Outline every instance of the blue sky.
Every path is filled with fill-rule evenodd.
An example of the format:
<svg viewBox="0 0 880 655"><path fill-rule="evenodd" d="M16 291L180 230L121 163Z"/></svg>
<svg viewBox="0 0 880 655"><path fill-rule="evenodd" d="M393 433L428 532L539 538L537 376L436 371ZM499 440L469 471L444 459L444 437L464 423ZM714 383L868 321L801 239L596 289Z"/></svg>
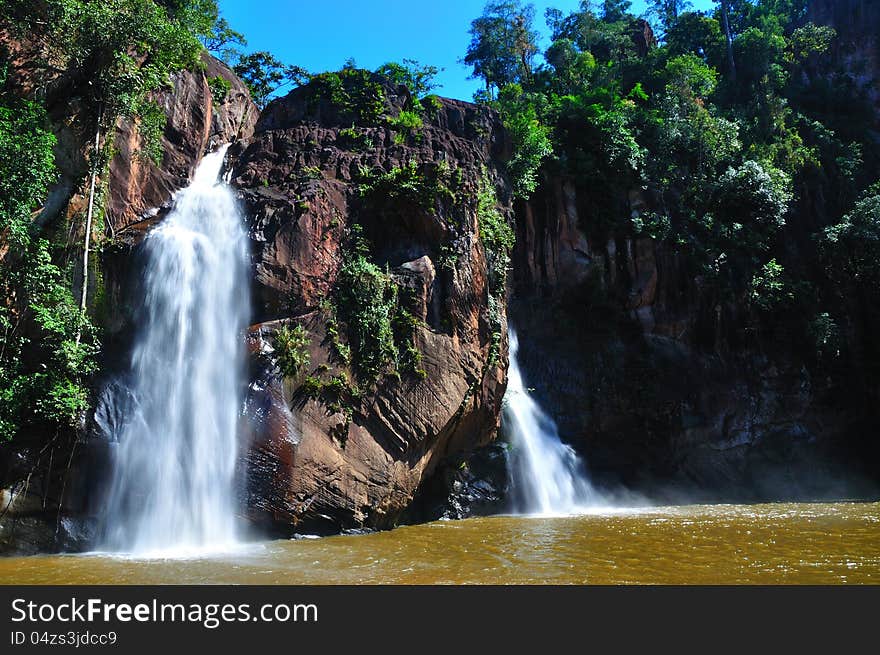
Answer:
<svg viewBox="0 0 880 655"><path fill-rule="evenodd" d="M457 61L464 56L469 40L468 30L471 21L482 13L485 0L446 0L442 2L417 0L268 0L218 0L222 15L248 39L248 50L267 50L286 63L299 65L313 72L339 69L352 56L360 67L374 69L383 63L407 58L444 68L437 80L443 84L437 91L440 95L468 100L480 85L478 81L466 79L471 71ZM577 9L580 0L535 0L537 25L543 33L542 49L550 45L542 15L547 7L555 7L566 12ZM714 4L711 0L691 0L695 8L706 9ZM633 13L641 13L645 8L644 0L634 0Z"/></svg>

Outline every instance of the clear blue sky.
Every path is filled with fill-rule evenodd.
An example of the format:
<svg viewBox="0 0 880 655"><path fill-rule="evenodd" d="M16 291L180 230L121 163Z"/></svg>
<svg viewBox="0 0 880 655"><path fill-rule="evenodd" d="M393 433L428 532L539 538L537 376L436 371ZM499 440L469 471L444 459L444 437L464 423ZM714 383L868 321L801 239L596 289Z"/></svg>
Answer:
<svg viewBox="0 0 880 655"><path fill-rule="evenodd" d="M478 81L466 79L471 71L457 61L465 54L468 43L470 22L481 14L486 0L446 0L442 2L419 0L227 0L218 0L222 14L234 28L246 35L249 50L268 50L285 63L299 65L312 72L340 69L349 57L353 57L359 67L374 69L388 61L398 61L407 58L444 68L438 79L442 84L438 94L468 100L480 85ZM542 50L550 44L542 15L548 6L567 12L577 8L580 0L534 0L537 26L543 34ZM691 0L696 9L706 9L715 4L710 0ZM640 14L645 8L645 0L634 0L632 11Z"/></svg>

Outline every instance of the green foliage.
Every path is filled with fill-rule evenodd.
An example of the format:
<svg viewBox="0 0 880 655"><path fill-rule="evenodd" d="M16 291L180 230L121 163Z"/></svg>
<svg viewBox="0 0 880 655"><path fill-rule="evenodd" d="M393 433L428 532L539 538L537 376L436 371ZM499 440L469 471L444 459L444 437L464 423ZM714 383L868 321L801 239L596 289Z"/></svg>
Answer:
<svg viewBox="0 0 880 655"><path fill-rule="evenodd" d="M421 98L420 103L423 112L424 112L430 116L435 116L443 107L442 103L438 96L433 94L430 94Z"/></svg>
<svg viewBox="0 0 880 655"><path fill-rule="evenodd" d="M788 46L788 54L787 61L792 62L802 62L812 56L823 54L829 49L836 36L836 31L830 26L818 26L812 23L807 24L794 30L791 35Z"/></svg>
<svg viewBox="0 0 880 655"><path fill-rule="evenodd" d="M395 342L398 347L398 355L395 363L398 371L410 373L421 379L425 379L428 375L422 367L422 356L414 341L416 330L422 323L398 302L397 308L392 318L392 328Z"/></svg>
<svg viewBox="0 0 880 655"><path fill-rule="evenodd" d="M566 173L578 179L590 179L591 183L583 197L586 209L596 220L591 230L599 238L624 222L628 222L628 217L620 212L619 198L641 182L645 160L645 149L638 143L638 106L635 100L622 96L619 87L615 86L596 91L589 87L582 87L575 93L551 96L546 112L549 123L557 125L553 136L556 158Z"/></svg>
<svg viewBox="0 0 880 655"><path fill-rule="evenodd" d="M335 305L330 301L324 303L324 309L327 314L325 321L325 328L328 339L330 342L332 354L340 363L347 366L351 364L351 350L349 345L341 341L338 322L336 317L337 313Z"/></svg>
<svg viewBox="0 0 880 655"><path fill-rule="evenodd" d="M417 112L401 110L395 118L389 120L389 125L394 129L413 131L419 130L424 126L421 118Z"/></svg>
<svg viewBox="0 0 880 655"><path fill-rule="evenodd" d="M268 51L259 51L239 56L232 70L247 85L254 103L261 109L266 106L274 93L288 85L300 85L312 79L311 75L301 67L284 64Z"/></svg>
<svg viewBox="0 0 880 655"><path fill-rule="evenodd" d="M778 89L782 88L786 81L786 73L781 64L786 47L786 39L775 29L766 31L753 25L736 37L733 43L734 55L738 65L737 71L739 88L745 91L754 92L755 87Z"/></svg>
<svg viewBox="0 0 880 655"><path fill-rule="evenodd" d="M516 84L511 84L504 87L499 95L498 105L505 127L508 131L514 147L514 153L507 165L515 195L527 199L535 190L538 184L538 170L543 162L552 152L552 145L549 137L550 128L540 123L538 113L532 98L524 95L520 86Z"/></svg>
<svg viewBox="0 0 880 655"><path fill-rule="evenodd" d="M104 143L112 143L112 132L120 116L138 123L143 142L140 154L158 163L163 157L161 138L165 120L164 113L151 98L152 93L170 86L170 74L183 69L194 69L199 66L204 41L212 38L219 23L219 15L215 0L175 0L162 2L151 0L46 0L38 3L15 3L15 10L4 16L4 23L13 33L34 35L45 44L44 58L28 63L37 84L37 96L46 90L38 87L56 72L63 69L68 79L85 81L75 84L75 93L86 109L76 117L88 131L102 133ZM99 153L91 153L92 164L104 163Z"/></svg>
<svg viewBox="0 0 880 655"><path fill-rule="evenodd" d="M379 76L366 70L349 67L336 72L323 73L312 77L310 82L318 88L318 95L329 99L341 114L344 120L367 126L379 125L386 110L386 104L384 92Z"/></svg>
<svg viewBox="0 0 880 655"><path fill-rule="evenodd" d="M779 170L774 175L755 161L747 161L738 168L731 168L720 178L713 200L713 207L718 233L733 246L752 252L762 252L769 248L771 239L785 223L784 218L787 207L791 198L787 176Z"/></svg>
<svg viewBox="0 0 880 655"><path fill-rule="evenodd" d="M360 384L370 385L386 374L399 378L401 373L411 373L423 379L427 373L421 368L421 354L415 346L415 332L421 323L407 310L401 290L390 274L370 261L368 244L362 235L360 226L353 225L351 237L351 246L339 271L333 293L332 301L325 304L329 314L327 322L327 334L335 354L342 363L351 366ZM340 323L345 334L347 343L342 343L340 336Z"/></svg>
<svg viewBox="0 0 880 655"><path fill-rule="evenodd" d="M595 73L596 63L595 57L589 51L581 52L570 38L560 38L552 43L545 54L546 61L553 67L555 75L555 84L562 90L574 89L588 82Z"/></svg>
<svg viewBox="0 0 880 655"><path fill-rule="evenodd" d="M226 19L219 16L219 11L215 15L212 13L214 21L208 34L203 34L201 38L203 44L206 49L218 55L224 60L228 60L233 56L238 53L238 48L248 45L244 35L232 28Z"/></svg>
<svg viewBox="0 0 880 655"><path fill-rule="evenodd" d="M48 58L56 66L62 66L71 74L89 80L89 85L82 87L98 121L110 126L118 115L136 117L147 94L169 84L169 76L173 71L197 66L203 46L200 39L209 35L217 13L216 4L206 0L182 0L172 3L161 3L150 0L106 0L102 2L83 0L48 0L44 3L34 3L29 12L18 16L19 27L45 33L50 50Z"/></svg>
<svg viewBox="0 0 880 655"><path fill-rule="evenodd" d="M479 233L480 238L486 252L489 268L490 293L503 295L507 272L510 261L510 254L515 244L515 232L498 208L494 186L484 172L477 197L477 214Z"/></svg>
<svg viewBox="0 0 880 655"><path fill-rule="evenodd" d="M879 188L869 188L880 165L876 120L863 70L845 57L846 48L832 28L808 22L808 3L801 0L724 0L712 12L688 11L689 2L660 0L648 2L660 39L652 45L625 1L585 2L573 11L546 10L551 40L542 65L532 65L531 13L516 2L490 3L474 23L464 61L486 85L474 98L498 110L514 146L507 170L517 196L548 203L559 188L540 189L543 178L561 182L576 204L579 225L593 248L612 241L619 247L634 236L655 238L664 258L672 254L675 265L664 274L693 282L693 289L674 292L698 295L698 325L688 337L706 348L775 340L792 350L802 349L812 366L857 356L867 385L877 385L880 353L873 336L880 327L880 247ZM620 262L620 250L605 261L618 272L599 272L605 301L626 308L633 281ZM490 313L500 317L502 308L490 296Z"/></svg>
<svg viewBox="0 0 880 655"><path fill-rule="evenodd" d="M602 20L608 23L618 22L625 19L633 3L629 0L602 0L601 5L601 14Z"/></svg>
<svg viewBox="0 0 880 655"><path fill-rule="evenodd" d="M231 82L225 78L218 75L208 79L208 83L214 103L219 105L224 103L232 86Z"/></svg>
<svg viewBox="0 0 880 655"><path fill-rule="evenodd" d="M472 22L470 30L471 38L463 63L472 67L472 77L484 79L487 93L513 83L523 83L531 80L534 59L538 51L537 42L539 37L533 28L534 10L533 5L524 5L518 0L490 1L485 7L483 15Z"/></svg>
<svg viewBox="0 0 880 655"><path fill-rule="evenodd" d="M311 343L311 339L307 330L301 325L297 324L292 329L286 324L276 331L273 337L273 344L278 365L283 375L290 378L295 377L310 364L309 347Z"/></svg>
<svg viewBox="0 0 880 655"><path fill-rule="evenodd" d="M396 117L388 119L387 123L390 128L398 132L399 135L418 135L423 126L423 122L421 117L418 113L413 111L401 110Z"/></svg>
<svg viewBox="0 0 880 655"><path fill-rule="evenodd" d="M427 211L435 211L440 203L455 204L459 199L456 195L456 178L451 168L445 163L420 167L417 162L412 161L402 166L393 168L388 172L368 171L362 172L362 181L358 188L360 196L369 202L383 204L395 201L403 201L411 203Z"/></svg>
<svg viewBox="0 0 880 655"><path fill-rule="evenodd" d="M339 271L334 295L339 320L346 325L349 343L351 347L352 363L359 378L363 381L373 381L386 372L399 356L394 340L392 321L397 301L397 289L389 275L368 260L363 252L355 251L348 256Z"/></svg>
<svg viewBox="0 0 880 655"><path fill-rule="evenodd" d="M488 321L492 335L488 359L489 366L497 362L504 326L502 310L506 293L506 283L511 253L515 244L515 232L498 208L496 195L494 186L484 171L480 184L477 199L477 214L479 234L487 258L488 276Z"/></svg>
<svg viewBox="0 0 880 655"><path fill-rule="evenodd" d="M774 258L765 264L760 271L752 279L750 295L750 302L759 309L766 312L773 311L794 300L794 294L785 279L783 267Z"/></svg>
<svg viewBox="0 0 880 655"><path fill-rule="evenodd" d="M307 397L314 398L319 398L323 388L323 383L316 377L307 375L299 389L299 391Z"/></svg>
<svg viewBox="0 0 880 655"><path fill-rule="evenodd" d="M832 360L840 355L842 345L842 341L838 325L828 312L822 312L814 317L809 326L808 331L811 338L817 355L820 360Z"/></svg>
<svg viewBox="0 0 880 655"><path fill-rule="evenodd" d="M365 133L359 131L354 125L349 128L344 128L339 131L339 140L342 147L357 151L361 151L369 149L372 145L372 140L370 136Z"/></svg>
<svg viewBox="0 0 880 655"><path fill-rule="evenodd" d="M868 195L857 202L853 208L839 223L825 229L820 242L829 276L836 282L842 285L857 284L876 293L877 287L880 282L880 193L873 195Z"/></svg>
<svg viewBox="0 0 880 655"><path fill-rule="evenodd" d="M705 64L701 58L693 54L685 54L672 58L667 62L665 70L669 85L679 96L705 98L711 95L717 86L718 74L715 69Z"/></svg>
<svg viewBox="0 0 880 655"><path fill-rule="evenodd" d="M665 39L670 56L674 56L686 54L696 55L706 59L708 64L716 68L720 67L724 57L725 40L719 21L712 17L695 12L686 12L678 17L666 32Z"/></svg>
<svg viewBox="0 0 880 655"><path fill-rule="evenodd" d="M668 216L655 212L646 212L641 214L637 214L632 217L633 230L636 235L641 236L649 237L659 241L667 239L671 232L671 224Z"/></svg>
<svg viewBox="0 0 880 655"><path fill-rule="evenodd" d="M647 4L649 8L648 14L654 18L659 28L664 31L668 31L676 23L679 16L683 11L689 7L691 3L687 0L648 0Z"/></svg>
<svg viewBox="0 0 880 655"><path fill-rule="evenodd" d="M393 83L406 86L416 100L428 94L440 85L434 81L436 77L443 69L428 65L422 66L418 61L411 59L403 59L402 63L392 62L385 63L376 70L377 74L387 78Z"/></svg>
<svg viewBox="0 0 880 655"><path fill-rule="evenodd" d="M0 165L2 169L0 176L0 230L6 243L16 250L25 249L30 242L30 222L31 211L40 206L45 198L47 188L54 180L56 175L53 150L56 140L49 127L45 110L37 104L21 100L14 100L7 106L0 105Z"/></svg>
<svg viewBox="0 0 880 655"><path fill-rule="evenodd" d="M139 117L138 130L141 137L141 149L138 154L152 161L157 165L161 165L163 160L164 152L162 140L167 119L164 110L153 100L144 100L138 106L137 113Z"/></svg>
<svg viewBox="0 0 880 655"><path fill-rule="evenodd" d="M0 226L5 243L11 248L0 268L0 441L9 440L22 431L41 424L76 426L88 404L88 377L94 373L97 341L94 329L73 298L64 272L52 260L50 243L35 234L30 221L31 212L40 206L55 175L52 149L56 141L48 129L45 112L40 106L26 101L5 99L0 107Z"/></svg>
<svg viewBox="0 0 880 655"><path fill-rule="evenodd" d="M0 366L0 431L5 438L35 426L78 425L89 402L88 382L95 370L98 346L95 331L70 291L69 272L57 264L68 257L55 255L52 245L31 225L31 213L42 205L54 176L53 139L44 111L36 104L9 97L4 90L0 104L0 183L3 187L0 208L4 243L15 249L4 260L2 274ZM106 145L113 143L112 132L119 116L136 122L142 139L141 155L158 162L162 159L161 139L166 115L151 98L152 93L168 86L172 72L199 66L203 40L210 38L219 22L214 0L178 0L163 2L148 0L47 0L39 3L17 3L3 17L3 26L15 35L34 37L45 44L44 59L29 62L36 97L44 96L47 81L60 69L68 79L88 82L76 85L77 102L85 109L76 116L87 133L97 131ZM88 154L92 166L100 172L107 164L109 147Z"/></svg>
<svg viewBox="0 0 880 655"><path fill-rule="evenodd" d="M776 293L777 274L782 274L777 261L762 265L778 233L785 224L785 216L791 196L789 180L784 173L753 161L747 161L738 167L730 167L713 185L705 187L706 197L689 200L692 207L684 221L673 226L674 237L707 279L717 285L719 291L729 294L738 294L741 290ZM761 299L751 294L752 301Z"/></svg>

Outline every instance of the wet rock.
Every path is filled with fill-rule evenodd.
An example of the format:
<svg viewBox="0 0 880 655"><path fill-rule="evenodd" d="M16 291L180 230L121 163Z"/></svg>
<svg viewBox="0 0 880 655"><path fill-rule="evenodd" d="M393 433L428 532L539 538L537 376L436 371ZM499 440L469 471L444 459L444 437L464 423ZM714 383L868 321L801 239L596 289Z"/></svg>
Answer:
<svg viewBox="0 0 880 655"><path fill-rule="evenodd" d="M431 477L422 484L411 507L402 518L402 522L413 523L443 519L461 519L477 516L485 516L500 513L509 509L509 478L507 444L498 442L478 449L473 452L460 454L443 461Z"/></svg>
<svg viewBox="0 0 880 655"><path fill-rule="evenodd" d="M161 139L162 161L157 164L143 151L144 143L136 123L126 120L120 120L115 139L116 154L110 164L109 191L107 219L111 233L130 242L138 240L170 203L175 193L187 185L203 154L217 146L251 136L259 113L242 81L223 63L208 54L203 54L204 69L196 71L185 70L173 75L171 89L154 93L154 99L165 113L166 123ZM223 99L213 97L209 81L218 76L232 85Z"/></svg>

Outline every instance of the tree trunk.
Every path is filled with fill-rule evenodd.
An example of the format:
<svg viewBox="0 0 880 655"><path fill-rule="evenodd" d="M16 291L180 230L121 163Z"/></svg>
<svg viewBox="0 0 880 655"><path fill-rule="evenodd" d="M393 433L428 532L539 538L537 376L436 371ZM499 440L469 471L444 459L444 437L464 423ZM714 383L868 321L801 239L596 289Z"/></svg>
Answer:
<svg viewBox="0 0 880 655"><path fill-rule="evenodd" d="M93 149L93 159L91 170L90 190L84 237L82 265L82 279L80 303L80 309L81 317L86 313L87 297L89 274L88 275L89 255L94 207L95 189L99 155L101 123L99 118L95 133L95 139ZM82 332L82 324L77 327L76 344L80 344Z"/></svg>
<svg viewBox="0 0 880 655"><path fill-rule="evenodd" d="M725 35L729 74L731 81L736 81L736 69L732 46L732 39L729 19L728 0L720 0L723 27Z"/></svg>

